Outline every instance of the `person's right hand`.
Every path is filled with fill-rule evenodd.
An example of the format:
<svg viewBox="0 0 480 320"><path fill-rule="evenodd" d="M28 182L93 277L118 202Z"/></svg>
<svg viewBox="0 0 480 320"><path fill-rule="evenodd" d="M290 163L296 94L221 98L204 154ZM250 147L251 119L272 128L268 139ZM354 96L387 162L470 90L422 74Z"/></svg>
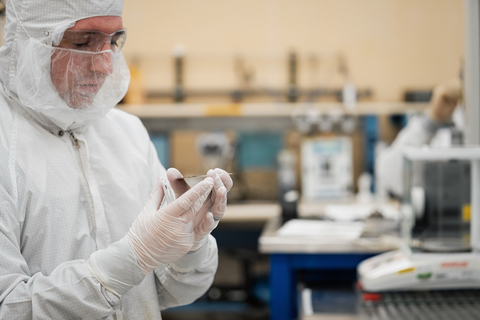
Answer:
<svg viewBox="0 0 480 320"><path fill-rule="evenodd" d="M214 184L211 195L207 197L202 207L197 214L195 224L195 242L191 249L193 251L197 250L204 245L208 236L217 226L220 220L223 216L226 210L227 204L227 194L233 185L233 181L229 174L224 170L219 168L208 170L207 176L212 178L214 180ZM167 177L174 192L176 197L179 197L190 189L189 185L184 179L180 171L174 168L169 168L167 171Z"/></svg>
<svg viewBox="0 0 480 320"><path fill-rule="evenodd" d="M427 108L427 113L432 120L442 123L450 120L454 110L457 105L459 99L461 94L461 87L459 79L452 79L435 87L433 93L430 105L428 109Z"/></svg>
<svg viewBox="0 0 480 320"><path fill-rule="evenodd" d="M146 274L162 265L178 260L191 250L195 239L194 224L196 215L209 195L214 183L212 177L208 177L193 187L174 201L163 208L159 209L161 203L164 196L162 185L159 181L153 190L147 203L142 211L138 216L127 234L128 241L137 258L138 264Z"/></svg>

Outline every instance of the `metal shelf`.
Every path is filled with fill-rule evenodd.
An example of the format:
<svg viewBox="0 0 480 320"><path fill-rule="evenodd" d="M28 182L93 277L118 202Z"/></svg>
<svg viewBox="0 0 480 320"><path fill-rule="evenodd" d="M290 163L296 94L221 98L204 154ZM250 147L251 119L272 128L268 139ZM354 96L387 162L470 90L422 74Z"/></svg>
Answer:
<svg viewBox="0 0 480 320"><path fill-rule="evenodd" d="M261 118L266 117L290 117L295 110L300 109L313 109L325 114L377 115L402 114L412 112L418 112L424 110L429 103L385 102L359 102L354 111L347 111L342 103L328 102L324 103L245 103L189 104L153 104L131 105L120 105L116 108L145 119L155 118L159 119L164 118L177 118L182 119L210 117L257 117Z"/></svg>

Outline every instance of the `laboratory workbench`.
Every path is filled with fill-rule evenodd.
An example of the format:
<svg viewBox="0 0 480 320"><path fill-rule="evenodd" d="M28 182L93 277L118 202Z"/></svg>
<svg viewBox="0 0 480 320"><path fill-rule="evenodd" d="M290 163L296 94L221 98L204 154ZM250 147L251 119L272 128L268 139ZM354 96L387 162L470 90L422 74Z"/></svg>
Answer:
<svg viewBox="0 0 480 320"><path fill-rule="evenodd" d="M222 222L263 222L265 223L272 218L280 216L281 212L281 206L276 202L245 202L228 204L226 213L222 219ZM342 200L316 201L309 201L301 200L298 207L298 215L302 218L320 218L324 216L326 207L334 205L355 205L357 203L354 197ZM387 204L393 207L398 207L398 203L393 201L387 201L385 202L378 202L370 203L371 206L380 205L379 206Z"/></svg>
<svg viewBox="0 0 480 320"><path fill-rule="evenodd" d="M362 237L354 241L337 239L331 239L323 237L307 236L298 237L292 236L281 236L277 235L277 231L282 225L280 216L269 219L263 230L259 243L259 252L267 254L332 254L353 253L364 254L378 253L397 248L385 242L379 237ZM366 229L376 228L367 223Z"/></svg>
<svg viewBox="0 0 480 320"><path fill-rule="evenodd" d="M259 239L259 251L270 255L270 308L272 320L286 320L297 319L298 315L297 296L298 296L297 287L298 282L297 273L306 270L322 272L328 270L348 270L355 272L358 264L362 261L377 254L390 250L396 249L392 244L381 241L379 237L362 237L354 241L343 241L339 239L328 239L312 236L279 236L276 231L282 226L281 217L274 217L269 219ZM372 227L377 229L380 227Z"/></svg>
<svg viewBox="0 0 480 320"><path fill-rule="evenodd" d="M228 204L225 214L222 219L222 223L239 223L243 222L248 223L265 223L271 218L279 216L281 209L279 204L274 202L257 203L253 202L246 202L244 203Z"/></svg>

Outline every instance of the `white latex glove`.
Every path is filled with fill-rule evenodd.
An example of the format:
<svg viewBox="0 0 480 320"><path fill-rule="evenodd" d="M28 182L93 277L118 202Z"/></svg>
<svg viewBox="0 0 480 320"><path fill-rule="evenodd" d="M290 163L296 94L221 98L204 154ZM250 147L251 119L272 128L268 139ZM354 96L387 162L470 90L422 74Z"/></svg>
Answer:
<svg viewBox="0 0 480 320"><path fill-rule="evenodd" d="M199 183L169 204L159 209L164 194L161 182L157 183L141 213L139 214L125 237L105 249L94 252L87 262L87 266L93 274L106 288L120 296L142 281L145 275L162 265L178 260L191 250L196 238L195 229L196 217L210 193L214 184L213 178L208 177Z"/></svg>
<svg viewBox="0 0 480 320"><path fill-rule="evenodd" d="M195 224L200 213L199 210L207 198L213 186L213 179L207 178L194 187L171 203L159 210L160 204L163 198L164 194L161 184L158 183L145 207L135 221L127 234L130 244L137 257L139 265L146 274L163 264L175 261L179 259L192 249L196 235Z"/></svg>
<svg viewBox="0 0 480 320"><path fill-rule="evenodd" d="M196 217L195 222L195 242L190 250L194 251L201 247L205 242L208 236L216 227L226 211L227 197L227 193L233 187L233 182L229 174L224 170L218 168L207 171L207 176L212 178L214 180L214 184L211 195L205 200ZM171 168L167 170L167 177L174 192L176 197L178 197L191 189L183 178L182 174L175 168Z"/></svg>

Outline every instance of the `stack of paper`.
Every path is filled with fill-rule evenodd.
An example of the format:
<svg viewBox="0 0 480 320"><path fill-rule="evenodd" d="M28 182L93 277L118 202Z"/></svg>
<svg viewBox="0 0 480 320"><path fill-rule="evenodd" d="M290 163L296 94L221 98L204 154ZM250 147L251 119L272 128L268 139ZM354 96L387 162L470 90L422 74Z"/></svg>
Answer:
<svg viewBox="0 0 480 320"><path fill-rule="evenodd" d="M284 236L298 236L330 238L337 238L348 240L353 240L359 238L364 230L365 224L364 222L350 222L328 221L301 219L294 219L287 222L277 231L277 235Z"/></svg>

